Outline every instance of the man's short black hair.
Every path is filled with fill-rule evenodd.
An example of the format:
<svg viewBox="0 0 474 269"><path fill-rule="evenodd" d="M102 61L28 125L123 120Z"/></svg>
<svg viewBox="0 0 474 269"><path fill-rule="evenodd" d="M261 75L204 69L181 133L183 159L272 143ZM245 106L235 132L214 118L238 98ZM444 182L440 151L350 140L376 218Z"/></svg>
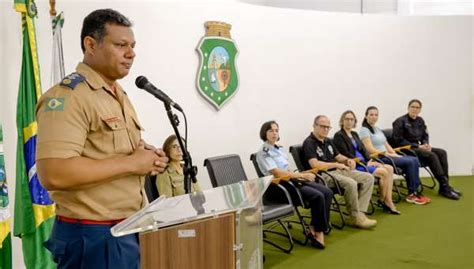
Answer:
<svg viewBox="0 0 474 269"><path fill-rule="evenodd" d="M101 42L106 34L105 24L114 24L122 26L131 27L132 25L129 19L117 11L110 9L100 9L92 12L84 19L81 34L81 48L83 52L85 52L84 39L86 36L90 36L99 42Z"/></svg>

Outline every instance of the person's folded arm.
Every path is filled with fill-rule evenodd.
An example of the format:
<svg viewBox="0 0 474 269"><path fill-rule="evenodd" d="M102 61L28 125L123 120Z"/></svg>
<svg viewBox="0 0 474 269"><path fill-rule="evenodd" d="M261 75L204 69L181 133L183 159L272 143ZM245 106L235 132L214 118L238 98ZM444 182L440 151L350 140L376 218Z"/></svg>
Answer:
<svg viewBox="0 0 474 269"><path fill-rule="evenodd" d="M59 158L48 158L37 160L37 171L41 184L48 190L58 190L79 189L124 177L128 175L144 175L152 172L157 173L163 171L167 164L168 159L164 155L160 156L154 151L145 149L142 143L131 155L120 157L96 160L81 156L63 159Z"/></svg>
<svg viewBox="0 0 474 269"><path fill-rule="evenodd" d="M335 168L343 169L345 165L337 162L326 162L315 159L317 158L313 158L308 161L311 167L312 168L316 168L319 170L327 170Z"/></svg>

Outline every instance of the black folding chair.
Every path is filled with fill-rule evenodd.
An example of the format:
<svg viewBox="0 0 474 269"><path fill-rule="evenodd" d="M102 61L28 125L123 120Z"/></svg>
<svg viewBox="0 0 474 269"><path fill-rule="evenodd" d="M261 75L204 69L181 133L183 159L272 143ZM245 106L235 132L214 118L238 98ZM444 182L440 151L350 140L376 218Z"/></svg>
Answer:
<svg viewBox="0 0 474 269"><path fill-rule="evenodd" d="M290 195L293 205L299 221L287 220L287 224L288 228L292 228L291 223L296 223L301 225L304 234L308 234L310 231L310 226L306 223L305 218L311 218L311 216L301 214L298 207L302 207L305 209L310 209L309 204L304 200L300 191L295 185L292 181L280 181L280 185L284 186ZM265 176L261 171L258 165L256 158L256 153L252 153L250 157L253 165L258 176L261 177ZM302 245L306 245L308 241L307 236L303 241L293 238L294 241Z"/></svg>
<svg viewBox="0 0 474 269"><path fill-rule="evenodd" d="M309 164L305 166L303 161L305 158L301 143L297 145L290 146L289 150L294 160L296 166L299 171L304 171L310 169ZM338 200L334 194L333 201L331 204L331 210L336 212L339 216L342 224L336 224L331 222L331 226L341 229L345 226L344 216L343 215L348 213L343 212L341 208L343 206L345 206L345 202L341 199ZM321 171L316 175L318 179L322 184L326 185L325 181L322 179L321 174L325 174L329 176L334 183L334 187L331 188L331 189L335 195L343 196L344 192L343 188L340 187L338 183L333 176L325 171Z"/></svg>
<svg viewBox="0 0 474 269"><path fill-rule="evenodd" d="M159 193L156 186L156 176L146 175L144 185L144 187L148 200L150 203L159 197Z"/></svg>
<svg viewBox="0 0 474 269"><path fill-rule="evenodd" d="M263 231L264 240L263 241L281 250L286 253L290 253L294 246L292 237L287 227L282 220L293 215L294 215L294 208L289 194L285 188L277 184L272 183L262 197L263 208L262 209L262 221L264 225L269 224ZM208 171L212 186L215 187L246 181L247 179L240 157L235 154L227 155L204 159L204 164ZM272 233L283 237L288 240L289 246L287 247L280 246L280 245L267 239L266 233ZM282 227L284 232L280 232L274 229L279 226Z"/></svg>
<svg viewBox="0 0 474 269"><path fill-rule="evenodd" d="M432 172L429 168L428 165L418 158L414 150L408 149L401 149L396 151L398 153L405 156L409 155L417 158L421 169L422 167L429 175L431 179L431 183L426 184L422 181L421 183L422 187L426 187L430 189L434 189L436 186L436 181L434 176ZM393 138L393 129L391 128L386 128L388 129L383 129L382 131L386 137L389 144L391 145L395 145Z"/></svg>

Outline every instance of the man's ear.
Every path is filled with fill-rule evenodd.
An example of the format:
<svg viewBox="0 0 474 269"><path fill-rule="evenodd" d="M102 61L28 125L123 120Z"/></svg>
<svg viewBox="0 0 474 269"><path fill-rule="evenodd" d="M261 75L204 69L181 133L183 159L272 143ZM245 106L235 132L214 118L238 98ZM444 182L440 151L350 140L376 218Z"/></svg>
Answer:
<svg viewBox="0 0 474 269"><path fill-rule="evenodd" d="M84 46L85 50L85 53L94 54L97 44L96 40L93 38L89 36L86 36L83 41Z"/></svg>

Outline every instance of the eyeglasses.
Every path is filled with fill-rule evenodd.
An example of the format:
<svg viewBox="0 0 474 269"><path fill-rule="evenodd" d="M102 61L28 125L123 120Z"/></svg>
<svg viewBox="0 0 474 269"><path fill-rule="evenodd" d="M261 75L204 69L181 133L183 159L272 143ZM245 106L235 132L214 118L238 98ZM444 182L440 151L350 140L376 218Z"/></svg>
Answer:
<svg viewBox="0 0 474 269"><path fill-rule="evenodd" d="M181 149L180 145L174 144L175 145L171 145L170 148L174 150L181 150Z"/></svg>
<svg viewBox="0 0 474 269"><path fill-rule="evenodd" d="M352 118L344 118L344 120L349 121L353 121L356 119Z"/></svg>
<svg viewBox="0 0 474 269"><path fill-rule="evenodd" d="M323 129L330 130L333 128L330 126L323 125L317 124L315 125L318 126L322 128Z"/></svg>
<svg viewBox="0 0 474 269"><path fill-rule="evenodd" d="M415 109L421 109L421 107L419 106L410 106L410 108Z"/></svg>

